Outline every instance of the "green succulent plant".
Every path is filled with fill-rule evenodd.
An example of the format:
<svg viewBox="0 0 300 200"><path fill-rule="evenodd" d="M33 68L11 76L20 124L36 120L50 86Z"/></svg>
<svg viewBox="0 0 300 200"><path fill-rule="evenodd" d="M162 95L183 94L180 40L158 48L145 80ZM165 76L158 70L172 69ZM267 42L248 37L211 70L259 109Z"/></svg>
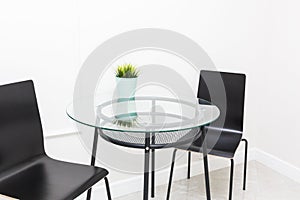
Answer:
<svg viewBox="0 0 300 200"><path fill-rule="evenodd" d="M123 78L134 78L138 77L139 73L139 72L136 67L137 66L135 66L131 64L122 64L124 65L119 65L117 68L116 73L116 77Z"/></svg>

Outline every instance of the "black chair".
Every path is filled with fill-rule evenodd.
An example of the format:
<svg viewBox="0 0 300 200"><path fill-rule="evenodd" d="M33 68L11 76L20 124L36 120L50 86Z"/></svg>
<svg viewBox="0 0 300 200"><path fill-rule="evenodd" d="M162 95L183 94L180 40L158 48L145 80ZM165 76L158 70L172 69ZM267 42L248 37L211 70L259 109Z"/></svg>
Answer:
<svg viewBox="0 0 300 200"><path fill-rule="evenodd" d="M244 102L245 92L245 86L246 76L242 74L212 71L201 71L198 89L198 95L197 95L200 104L205 103L202 100L208 101L217 106L220 110L220 115L218 119L210 125L205 127L206 135L205 142L207 146L208 154L221 157L229 158L231 162L230 175L229 198L231 200L232 198L234 163L234 156L237 148L242 140L245 142L244 172L243 189L244 191L246 187L247 157L248 146L248 142L246 139L242 139L243 129ZM188 150L188 179L190 178L191 158L191 152L202 152L202 147L203 139L199 138L189 146L178 147L178 149ZM177 149L175 149L173 155L167 197L169 200L175 159Z"/></svg>
<svg viewBox="0 0 300 200"><path fill-rule="evenodd" d="M24 200L72 200L91 187L104 177L107 191L108 199L111 199L107 177L108 173L106 169L78 164L70 163L56 160L47 156L44 149L43 135L39 112L36 99L33 82L29 81L21 82L0 86L0 193L9 196Z"/></svg>

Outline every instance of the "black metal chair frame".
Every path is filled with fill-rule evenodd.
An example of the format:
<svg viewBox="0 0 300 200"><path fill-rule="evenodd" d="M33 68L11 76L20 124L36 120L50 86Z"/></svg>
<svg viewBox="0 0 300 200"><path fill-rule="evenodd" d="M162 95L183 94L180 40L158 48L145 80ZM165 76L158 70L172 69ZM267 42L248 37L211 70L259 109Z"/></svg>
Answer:
<svg viewBox="0 0 300 200"><path fill-rule="evenodd" d="M96 158L97 147L99 135L99 132L102 131L98 128L95 128L93 143L91 159L91 164L89 165L94 166L95 166ZM111 195L109 184L109 182L107 178L107 177L104 178L105 181L105 185L107 193L108 200L112 200ZM87 194L87 198L85 199L89 200L91 199L92 187L88 190Z"/></svg>
<svg viewBox="0 0 300 200"><path fill-rule="evenodd" d="M208 163L208 154L207 150L206 139L205 141L206 135L205 126L201 126L199 134L201 134L200 137L200 138L202 142L202 151L204 168L205 182L206 196L208 200L210 200L211 199L210 186L209 172ZM168 186L167 191L167 195L166 199L169 200L170 198L171 188L173 176L174 167L175 163L176 154L178 149L174 149L173 152L172 158L171 167L170 173ZM190 171L190 168L189 169Z"/></svg>
<svg viewBox="0 0 300 200"><path fill-rule="evenodd" d="M244 155L243 178L243 190L246 190L246 185L247 173L247 169L248 151L248 143L247 139L242 138L244 139L240 140L245 143ZM229 199L232 199L233 184L234 166L234 158L231 158L230 161L230 177L229 194ZM190 179L191 175L191 157L192 159L191 151L189 151L188 154L188 160L187 179Z"/></svg>
<svg viewBox="0 0 300 200"><path fill-rule="evenodd" d="M246 190L247 167L248 151L248 142L246 139L242 139L239 141L245 142L244 159L243 180L243 190ZM168 200L170 199L170 195L172 182L173 172L175 163L176 153L178 149L174 149L172 159L170 174L168 187L167 191L167 195L166 199ZM229 194L229 200L231 200L232 199L233 187L234 165L234 157L230 158L230 173ZM188 151L187 162L188 160L187 167L187 179L190 179L191 175L191 157L192 159L191 151ZM204 136L201 138L202 146L202 147L199 148L202 149L202 153L207 155L207 152L205 152L206 147L204 148L203 149L203 145L206 145L206 139L205 134L202 133L201 136ZM209 183L209 179L206 179L206 192L209 193L210 189ZM206 172L207 169L204 170L206 177L209 177L208 172ZM210 194L206 198L209 200L211 199ZM202 130L201 128L202 132L206 132L203 128ZM204 159L204 162L207 162L207 159ZM214 155L216 156L223 157L219 155L218 155ZM200 77L199 86L200 84L201 79ZM198 92L198 99L199 97L199 90ZM216 72L219 73L225 73L223 72Z"/></svg>

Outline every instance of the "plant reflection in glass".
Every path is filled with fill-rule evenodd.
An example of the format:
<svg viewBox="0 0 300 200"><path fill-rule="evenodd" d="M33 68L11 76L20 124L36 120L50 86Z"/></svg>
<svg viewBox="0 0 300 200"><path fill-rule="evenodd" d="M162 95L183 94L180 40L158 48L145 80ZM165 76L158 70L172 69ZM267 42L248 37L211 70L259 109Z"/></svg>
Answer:
<svg viewBox="0 0 300 200"><path fill-rule="evenodd" d="M117 92L118 98L118 103L116 106L116 114L114 122L114 124L121 126L128 127L132 127L136 125L137 125L137 114L135 111L135 98L134 96L136 88L137 82L137 78L139 74L139 72L136 66L131 64L122 64L124 65L119 65L117 69L116 70Z"/></svg>

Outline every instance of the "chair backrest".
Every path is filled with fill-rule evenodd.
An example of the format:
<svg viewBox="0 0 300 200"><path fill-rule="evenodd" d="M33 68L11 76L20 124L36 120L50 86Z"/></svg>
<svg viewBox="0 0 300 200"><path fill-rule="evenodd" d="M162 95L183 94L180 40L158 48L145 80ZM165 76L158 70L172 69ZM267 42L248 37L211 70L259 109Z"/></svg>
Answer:
<svg viewBox="0 0 300 200"><path fill-rule="evenodd" d="M216 121L209 126L221 129L226 129L241 133L242 135L243 129L244 103L245 91L245 84L246 78L245 74L230 73L226 72L210 71L201 71L198 89L198 93L197 97L200 99L204 99L210 101L220 109L220 116L217 121Z"/></svg>
<svg viewBox="0 0 300 200"><path fill-rule="evenodd" d="M45 153L44 148L42 129L39 112L36 99L33 82L31 81L26 81L0 86L0 172L8 168L32 158Z"/></svg>

